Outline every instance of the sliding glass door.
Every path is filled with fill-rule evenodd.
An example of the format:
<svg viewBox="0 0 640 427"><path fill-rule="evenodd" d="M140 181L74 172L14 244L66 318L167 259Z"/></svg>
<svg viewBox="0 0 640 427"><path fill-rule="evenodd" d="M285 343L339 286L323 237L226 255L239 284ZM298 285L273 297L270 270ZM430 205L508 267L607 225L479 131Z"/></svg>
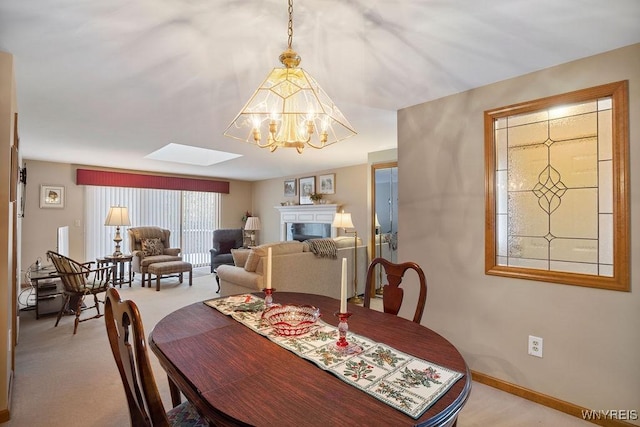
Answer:
<svg viewBox="0 0 640 427"><path fill-rule="evenodd" d="M110 206L120 206L127 207L129 212L131 227L144 226L156 226L171 230L171 247L180 247L183 259L196 267L208 264L213 232L218 226L220 194L216 193L116 187L85 186L85 244L86 260L92 260L114 252L114 245L113 239L116 232L116 228L103 225ZM128 238L126 231L128 227L123 226L120 231L122 238L122 252L130 253Z"/></svg>

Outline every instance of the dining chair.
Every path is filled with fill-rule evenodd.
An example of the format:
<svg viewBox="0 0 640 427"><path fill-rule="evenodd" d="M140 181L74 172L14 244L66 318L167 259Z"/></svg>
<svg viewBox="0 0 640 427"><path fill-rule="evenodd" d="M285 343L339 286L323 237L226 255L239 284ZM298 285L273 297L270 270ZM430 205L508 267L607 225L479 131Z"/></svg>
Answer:
<svg viewBox="0 0 640 427"><path fill-rule="evenodd" d="M157 387L148 355L144 330L140 314L136 304L130 300L121 300L119 293L115 288L109 288L106 295L105 308L105 320L107 332L112 352L124 386L128 404L132 426L149 427L187 426L192 427L209 426L208 422L201 417L194 406L188 402L180 403L166 413ZM174 396L179 396L177 387L169 380L172 399L176 400Z"/></svg>
<svg viewBox="0 0 640 427"><path fill-rule="evenodd" d="M366 279L364 299L364 307L370 308L370 303L371 295L375 288L376 265L380 265L383 269L388 283L383 286L383 308L385 313L397 315L403 302L404 291L400 286L406 271L412 268L417 273L420 287L420 291L413 320L416 323L420 323L424 310L427 294L427 288L426 279L423 271L419 265L414 262L393 263L384 258L375 258L371 263L368 268Z"/></svg>
<svg viewBox="0 0 640 427"><path fill-rule="evenodd" d="M47 256L52 262L63 285L64 289L63 293L65 300L58 314L55 327L57 327L65 310L71 311L75 314L75 318L73 334L76 334L79 323L91 319L102 317L99 305L99 301L97 295L106 291L110 283L112 268L106 267L91 269L93 262L81 263L53 251L48 251ZM92 308L96 308L97 314L91 317L80 319L81 312ZM89 307L83 307L84 298L88 295L93 295L94 305Z"/></svg>

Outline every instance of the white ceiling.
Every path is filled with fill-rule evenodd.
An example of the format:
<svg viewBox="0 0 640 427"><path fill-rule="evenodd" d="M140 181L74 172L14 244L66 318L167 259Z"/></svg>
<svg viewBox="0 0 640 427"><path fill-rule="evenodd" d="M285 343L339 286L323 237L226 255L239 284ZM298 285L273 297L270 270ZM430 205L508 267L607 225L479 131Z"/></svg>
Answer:
<svg viewBox="0 0 640 427"><path fill-rule="evenodd" d="M225 128L271 69L280 65L277 58L287 45L287 1L283 0L6 0L0 1L0 50L14 54L17 86L21 151L24 158L60 162L248 180L264 179L367 163L367 153L396 147L396 110L640 41L640 0L299 0L295 1L293 48L302 56L301 66L317 80L357 130L358 135L322 150L307 149L301 156L293 149L272 152L222 136ZM241 154L239 158L210 166L196 166L143 158L169 143L181 144Z"/></svg>

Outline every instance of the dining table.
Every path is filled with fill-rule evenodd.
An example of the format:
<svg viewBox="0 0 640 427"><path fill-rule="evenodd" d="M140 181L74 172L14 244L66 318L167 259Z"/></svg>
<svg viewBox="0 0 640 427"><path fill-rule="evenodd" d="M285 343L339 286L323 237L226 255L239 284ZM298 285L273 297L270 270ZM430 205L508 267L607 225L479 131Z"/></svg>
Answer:
<svg viewBox="0 0 640 427"><path fill-rule="evenodd" d="M158 322L149 335L149 345L169 379L212 425L228 426L362 426L366 425L405 426L455 426L459 414L471 392L471 376L465 360L453 344L429 328L401 317L352 304L347 305L349 310L347 341L352 333L390 346L397 350L462 374L461 378L452 385L416 419L351 385L313 363L286 349L204 302L189 304L169 314ZM319 308L323 322L337 327L340 301L326 296L289 292L273 292L273 299L276 304L309 305ZM259 292L252 295L263 298L264 294Z"/></svg>

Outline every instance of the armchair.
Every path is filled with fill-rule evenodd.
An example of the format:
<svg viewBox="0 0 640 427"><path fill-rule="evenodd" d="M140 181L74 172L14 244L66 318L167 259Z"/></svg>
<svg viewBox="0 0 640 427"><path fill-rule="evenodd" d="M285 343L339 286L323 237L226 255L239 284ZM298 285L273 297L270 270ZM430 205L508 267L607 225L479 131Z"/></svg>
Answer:
<svg viewBox="0 0 640 427"><path fill-rule="evenodd" d="M133 256L132 263L132 269L135 278L135 273L142 273L142 285L144 288L147 280L151 281L151 276L148 272L149 264L182 260L180 254L181 248L170 248L170 230L152 226L145 226L141 227L132 227L127 229L129 241L129 247Z"/></svg>
<svg viewBox="0 0 640 427"><path fill-rule="evenodd" d="M96 269L91 269L92 262L84 263L80 263L69 258L52 251L48 251L47 256L52 262L64 286L64 292L65 302L62 306L57 316L55 327L57 327L61 319L63 313L66 309L75 313L75 318L73 334L76 334L79 323L90 319L102 317L100 312L99 301L97 294L105 292L108 289L111 278L112 268L108 266ZM80 316L83 310L95 308L97 312L94 316L86 318L80 319ZM84 307L84 297L92 294L95 305Z"/></svg>
<svg viewBox="0 0 640 427"><path fill-rule="evenodd" d="M218 229L213 231L213 247L210 251L211 255L211 274L219 266L225 264L233 265L234 264L231 252L231 249L239 248L243 246L243 230L239 228L237 229Z"/></svg>

